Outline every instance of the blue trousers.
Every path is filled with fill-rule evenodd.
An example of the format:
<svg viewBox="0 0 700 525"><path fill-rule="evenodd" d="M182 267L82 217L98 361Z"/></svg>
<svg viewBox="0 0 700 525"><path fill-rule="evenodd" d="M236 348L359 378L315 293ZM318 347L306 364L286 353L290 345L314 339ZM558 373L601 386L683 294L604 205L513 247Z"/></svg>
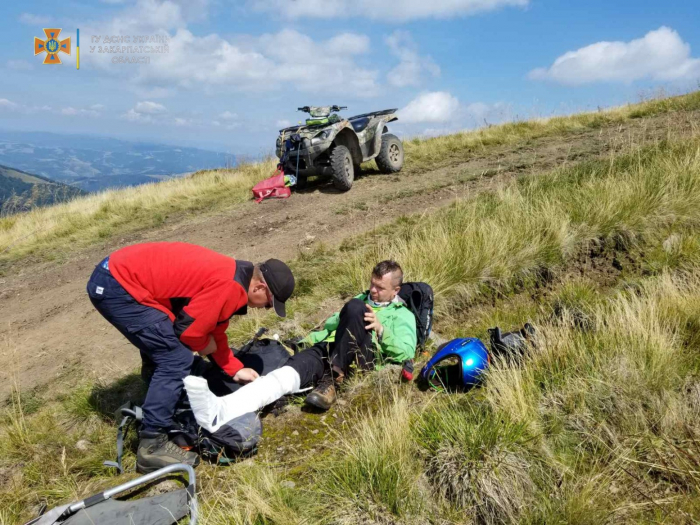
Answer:
<svg viewBox="0 0 700 525"><path fill-rule="evenodd" d="M143 430L153 432L166 432L173 427L173 416L179 400L183 392L183 379L190 373L194 358L193 352L183 345L174 333L173 324L168 316L159 310L138 303L119 283L109 272L108 257L96 267L87 285L87 292L92 303L102 316L139 349L145 367L152 370L149 387L143 406Z"/></svg>

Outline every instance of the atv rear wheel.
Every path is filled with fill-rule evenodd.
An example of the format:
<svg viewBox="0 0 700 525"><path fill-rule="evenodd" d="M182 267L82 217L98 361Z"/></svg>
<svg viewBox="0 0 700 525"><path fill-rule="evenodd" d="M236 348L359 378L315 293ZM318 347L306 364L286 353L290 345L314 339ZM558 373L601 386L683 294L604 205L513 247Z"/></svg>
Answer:
<svg viewBox="0 0 700 525"><path fill-rule="evenodd" d="M348 148L339 144L333 150L330 155L330 159L332 174L333 185L338 189L342 191L347 191L351 189L354 178L354 168L352 156Z"/></svg>
<svg viewBox="0 0 700 525"><path fill-rule="evenodd" d="M380 151L375 160L380 172L385 173L394 173L402 170L404 159L404 153L401 141L394 134L384 134L382 137L382 142Z"/></svg>

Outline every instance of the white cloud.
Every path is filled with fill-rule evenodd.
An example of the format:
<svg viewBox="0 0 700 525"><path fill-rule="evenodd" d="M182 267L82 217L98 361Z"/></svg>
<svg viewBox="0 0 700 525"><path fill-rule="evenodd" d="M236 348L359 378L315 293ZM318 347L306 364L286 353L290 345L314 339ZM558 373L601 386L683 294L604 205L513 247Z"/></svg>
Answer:
<svg viewBox="0 0 700 525"><path fill-rule="evenodd" d="M700 78L700 59L692 58L689 44L684 42L676 31L667 27L662 27L657 30L649 32L642 38L626 42L599 42L565 54L556 59L549 68L539 68L530 72L529 77L538 80L552 80L563 84L576 85L595 82L629 82L646 78L665 81Z"/></svg>
<svg viewBox="0 0 700 525"><path fill-rule="evenodd" d="M136 104L134 108L129 109L126 113L122 114L120 118L133 122L139 122L150 123L154 121L154 117L157 117L167 112L167 109L163 105L150 101L141 101Z"/></svg>
<svg viewBox="0 0 700 525"><path fill-rule="evenodd" d="M19 18L19 21L25 24L30 25L37 26L40 28L47 27L50 23L50 18L46 16L36 15L29 13L22 13Z"/></svg>
<svg viewBox="0 0 700 525"><path fill-rule="evenodd" d="M133 122L146 122L150 123L154 119L149 115L144 115L136 111L132 108L125 113L121 115L121 118Z"/></svg>
<svg viewBox="0 0 700 525"><path fill-rule="evenodd" d="M325 46L324 46L329 53L341 55L350 55L363 54L368 52L370 48L370 39L365 35L350 33L342 33L330 39Z"/></svg>
<svg viewBox="0 0 700 525"><path fill-rule="evenodd" d="M398 30L386 38L386 42L390 49L393 55L399 58L400 63L387 74L387 79L390 85L397 87L414 86L419 85L422 79L427 75L435 77L440 75L440 69L430 56L421 57L418 53L417 48L409 32Z"/></svg>
<svg viewBox="0 0 700 525"><path fill-rule="evenodd" d="M293 30L284 30L276 34L269 34L232 43L214 34L199 38L186 29L179 29L169 42L169 52L152 59L150 64L140 70L140 80L146 82L172 83L187 88L214 86L235 87L242 90L269 90L291 85L300 90L314 92L340 91L371 95L377 91L376 81L377 73L358 66L354 63L353 56L365 51L367 47L361 43L364 39L358 34L356 38L346 35L325 41L317 42L305 35ZM350 47L342 48L339 41L350 42Z"/></svg>
<svg viewBox="0 0 700 525"><path fill-rule="evenodd" d="M10 110L13 111L19 109L20 107L19 105L9 100L4 98L0 98L0 109Z"/></svg>
<svg viewBox="0 0 700 525"><path fill-rule="evenodd" d="M434 0L430 1L420 0L293 0L249 0L249 4L255 9L288 18L336 18L352 16L383 20L393 23L419 19L432 18L442 19L462 16L466 16L510 6L525 7L529 4L529 0Z"/></svg>
<svg viewBox="0 0 700 525"><path fill-rule="evenodd" d="M275 122L276 127L280 128L280 129L292 126L291 121L284 119L281 120L279 120Z"/></svg>
<svg viewBox="0 0 700 525"><path fill-rule="evenodd" d="M80 56L86 64L123 78L127 73L130 86L152 89L175 89L179 87L207 90L226 88L241 90L264 90L287 89L291 86L298 90L310 92L340 92L370 96L377 93L377 71L358 65L354 57L369 51L371 42L367 36L353 33L344 33L325 40L315 40L300 32L289 29L256 37L239 35L224 38L215 33L197 36L186 27L189 21L196 19L198 11L193 5L206 5L206 1L193 2L166 0L136 0L135 5L130 5L110 20L83 24L80 31L88 38L92 35L131 35L138 34L159 35L168 39L168 53L150 54L150 63L127 68L111 62L112 54L87 51Z"/></svg>
<svg viewBox="0 0 700 525"><path fill-rule="evenodd" d="M94 105L88 108L77 108L70 106L54 109L50 105L35 106L29 106L22 104L15 103L3 97L0 101L0 111L4 109L9 111L18 112L22 114L35 114L41 112L49 112L57 115L70 117L77 116L97 117L101 114L97 106L104 107L99 105Z"/></svg>
<svg viewBox="0 0 700 525"><path fill-rule="evenodd" d="M179 127L189 126L199 126L203 125L201 119L182 116L177 116L170 114L168 110L164 105L149 101L140 101L132 108L120 115L121 119L133 122L164 124L172 124ZM196 112L191 112L187 114L196 116ZM220 125L219 121L214 121L216 126ZM225 111L231 116L236 116L233 114Z"/></svg>
<svg viewBox="0 0 700 525"><path fill-rule="evenodd" d="M18 70L31 70L35 67L29 62L25 60L9 60L7 63L7 67L11 69Z"/></svg>
<svg viewBox="0 0 700 525"><path fill-rule="evenodd" d="M64 116L83 116L96 117L100 115L99 110L93 109L83 109L81 108L77 109L71 106L60 109L59 113ZM42 108L38 108L39 110L44 109Z"/></svg>
<svg viewBox="0 0 700 525"><path fill-rule="evenodd" d="M228 121L234 120L238 118L238 115L229 111L225 111L219 115L219 118L223 120Z"/></svg>
<svg viewBox="0 0 700 525"><path fill-rule="evenodd" d="M168 110L161 104L150 101L143 101L137 103L134 109L135 112L143 114L157 114L166 112Z"/></svg>
<svg viewBox="0 0 700 525"><path fill-rule="evenodd" d="M398 111L399 120L396 124L399 134L403 136L435 136L459 132L468 129L472 129L486 125L500 123L511 119L511 106L502 103L488 104L480 102L465 104L448 92L431 92L422 94L410 102L402 109Z"/></svg>
<svg viewBox="0 0 700 525"><path fill-rule="evenodd" d="M405 107L399 110L398 115L401 122L408 123L442 123L454 120L461 106L459 100L448 92L432 92L422 94L413 100Z"/></svg>

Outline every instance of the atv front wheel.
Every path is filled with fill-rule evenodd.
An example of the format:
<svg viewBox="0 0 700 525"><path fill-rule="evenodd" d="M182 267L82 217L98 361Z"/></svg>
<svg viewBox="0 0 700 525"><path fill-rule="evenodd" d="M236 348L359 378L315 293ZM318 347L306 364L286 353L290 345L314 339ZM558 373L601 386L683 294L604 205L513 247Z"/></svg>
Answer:
<svg viewBox="0 0 700 525"><path fill-rule="evenodd" d="M404 159L404 151L401 141L394 134L384 134L382 137L382 142L380 151L375 160L380 172L385 173L394 173L402 170Z"/></svg>
<svg viewBox="0 0 700 525"><path fill-rule="evenodd" d="M354 168L352 156L348 148L339 144L332 150L330 157L333 185L338 189L342 191L347 191L351 189L354 178Z"/></svg>

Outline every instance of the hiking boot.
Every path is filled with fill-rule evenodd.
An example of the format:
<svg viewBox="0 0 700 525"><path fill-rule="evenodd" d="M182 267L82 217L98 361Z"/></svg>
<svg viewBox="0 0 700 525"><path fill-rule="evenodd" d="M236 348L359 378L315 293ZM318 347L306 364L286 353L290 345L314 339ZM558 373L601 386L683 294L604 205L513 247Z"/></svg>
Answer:
<svg viewBox="0 0 700 525"><path fill-rule="evenodd" d="M333 375L327 374L322 379L315 389L306 397L305 402L310 405L323 410L328 410L337 400L336 386L343 382L344 374L339 374L334 371Z"/></svg>
<svg viewBox="0 0 700 525"><path fill-rule="evenodd" d="M136 468L137 472L144 474L149 473L169 465L183 463L194 467L198 465L200 460L198 454L181 448L170 440L167 434L142 431L140 434L140 439L137 454L137 461Z"/></svg>

